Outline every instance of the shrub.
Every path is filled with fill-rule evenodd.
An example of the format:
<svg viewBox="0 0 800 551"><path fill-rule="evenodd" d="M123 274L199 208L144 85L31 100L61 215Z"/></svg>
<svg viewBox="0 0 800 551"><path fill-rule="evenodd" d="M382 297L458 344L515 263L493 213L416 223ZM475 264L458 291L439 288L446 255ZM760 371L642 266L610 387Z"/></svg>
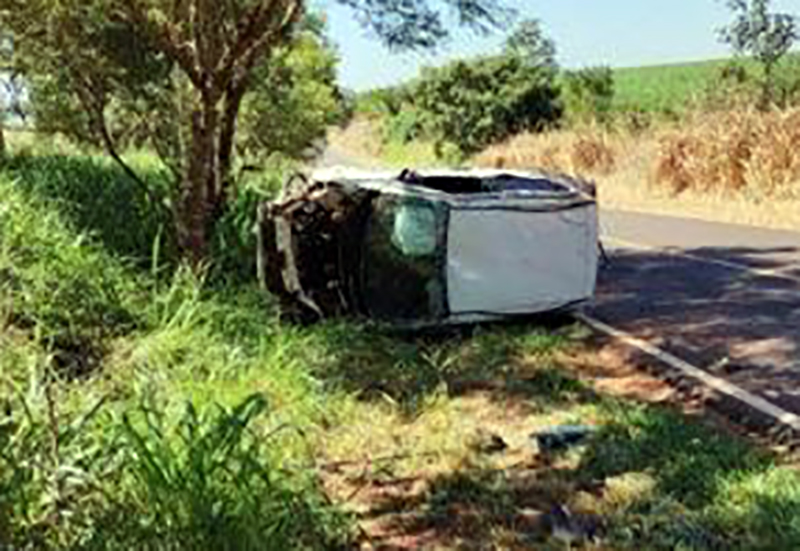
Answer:
<svg viewBox="0 0 800 551"><path fill-rule="evenodd" d="M382 133L382 139L384 143L395 143L406 144L423 137L424 133L422 127L419 114L410 106L399 112L395 115L384 119Z"/></svg>
<svg viewBox="0 0 800 551"><path fill-rule="evenodd" d="M612 110L614 99L614 78L613 71L607 67L592 67L566 72L564 76L565 86L565 105L567 115L572 119L578 121L587 121L608 122L609 117Z"/></svg>
<svg viewBox="0 0 800 551"><path fill-rule="evenodd" d="M465 61L457 61L441 68L424 70L414 89L414 104L420 114L421 124L425 132L436 144L440 152L446 144L452 144L465 157L510 136L525 131L539 131L558 121L562 113L558 89L555 83L555 73L551 68L530 66L520 57L508 55Z"/></svg>
<svg viewBox="0 0 800 551"><path fill-rule="evenodd" d="M239 179L236 192L229 201L227 207L215 226L211 245L211 278L216 281L222 280L239 283L254 281L256 270L256 238L255 229L257 208L260 202L273 197L279 193L283 183L295 167L294 162L274 155L261 170L245 174Z"/></svg>
<svg viewBox="0 0 800 551"><path fill-rule="evenodd" d="M372 116L394 116L401 112L403 104L407 100L408 94L407 90L403 86L380 88L360 93L356 96L354 110L357 115Z"/></svg>

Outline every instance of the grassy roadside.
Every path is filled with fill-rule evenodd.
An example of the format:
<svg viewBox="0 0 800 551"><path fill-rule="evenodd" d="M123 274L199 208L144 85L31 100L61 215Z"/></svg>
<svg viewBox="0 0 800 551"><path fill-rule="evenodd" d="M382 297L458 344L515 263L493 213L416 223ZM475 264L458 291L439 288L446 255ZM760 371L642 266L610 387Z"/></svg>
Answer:
<svg viewBox="0 0 800 551"><path fill-rule="evenodd" d="M444 548L560 548L544 531L541 519L556 503L601 522L606 549L793 548L800 544L800 476L771 456L703 419L658 402L669 388L624 366L596 353L581 328L541 324L473 328L466 332L406 337L367 326L333 322L306 328L280 324L272 301L248 285L201 278L164 260L169 253L137 239L152 224L137 213L137 192L116 203L88 190L129 185L109 164L92 159L27 157L8 164L0 183L0 547L77 549L168 548L335 549L360 545ZM584 445L553 454L535 454L528 437L533 430L560 423L592 424L599 432ZM148 172L148 181L158 189L159 172ZM498 437L506 447L502 452L491 449Z"/></svg>

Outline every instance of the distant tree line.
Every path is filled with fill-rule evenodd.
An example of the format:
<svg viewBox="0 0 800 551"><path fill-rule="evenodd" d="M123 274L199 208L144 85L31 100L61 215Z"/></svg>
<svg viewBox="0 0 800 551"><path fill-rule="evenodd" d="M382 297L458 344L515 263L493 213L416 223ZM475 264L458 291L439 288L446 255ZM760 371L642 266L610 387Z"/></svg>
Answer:
<svg viewBox="0 0 800 551"><path fill-rule="evenodd" d="M356 111L365 114L373 113L382 117L384 124L384 140L406 142L421 138L432 141L440 157L457 160L477 152L489 145L524 131L538 132L557 126L566 114L585 119L603 119L611 109L614 94L613 75L609 68L602 67L562 72L556 60L556 44L544 32L537 20L526 20L521 22L507 38L502 51L498 54L454 61L441 67L423 69L419 77L411 82L396 87L379 89L362 94L356 100Z"/></svg>

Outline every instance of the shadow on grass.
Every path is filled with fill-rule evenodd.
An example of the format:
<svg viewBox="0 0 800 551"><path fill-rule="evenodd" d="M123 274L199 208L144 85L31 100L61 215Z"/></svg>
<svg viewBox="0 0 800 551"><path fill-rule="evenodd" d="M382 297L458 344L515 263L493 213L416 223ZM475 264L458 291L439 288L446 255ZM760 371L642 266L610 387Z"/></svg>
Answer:
<svg viewBox="0 0 800 551"><path fill-rule="evenodd" d="M157 204L151 204L146 191L120 169L106 160L90 156L81 157L61 155L37 156L22 154L6 159L2 170L16 180L17 186L24 191L56 205L63 216L79 231L91 234L110 252L148 266L156 243L160 241L162 261L174 255L174 244L169 241L172 235L170 214L163 200L167 197L169 182L167 173L154 169L140 170L140 175Z"/></svg>
<svg viewBox="0 0 800 551"><path fill-rule="evenodd" d="M315 328L311 334L317 349L322 350L321 357L309 358L314 375L330 387L358 395L361 400L389 400L397 404L407 414L414 415L431 395L442 392L451 397L485 391L498 400L527 402L531 405L546 407L580 399L589 400L593 394L579 382L566 376L556 368L551 355L568 341L565 318L539 317L525 323L485 325L413 336L406 336L369 327L352 325L331 325ZM520 363L531 357L536 358L537 369L520 370Z"/></svg>
<svg viewBox="0 0 800 551"><path fill-rule="evenodd" d="M532 325L475 328L471 333L429 336L413 341L362 328L326 328L324 342L328 347L327 362L317 363L316 375L330 385L359 394L363 400L392 399L410 416L419 410L427 396L440 391L452 397L483 391L499 403L519 402L541 411L565 411L575 406L592 405L604 424L586 445L561 455L538 456L532 447L521 452L526 459L502 470L480 459L454 471L431 476L423 473L406 480L381 480L365 493L368 507L362 518L379 549L439 547L473 549L500 548L563 548L552 542L544 518L556 505L569 505L604 526L604 540L616 546L638 549L790 549L800 541L800 477L791 471L788 481L757 481L778 471L770 454L757 450L704 419L703 411L690 416L670 407L635 405L599 395L559 368L551 354L569 337ZM645 489L630 487L629 477L646 479ZM520 450L511 450L514 461Z"/></svg>
<svg viewBox="0 0 800 551"><path fill-rule="evenodd" d="M624 409L614 403L606 405L613 420L585 446L568 453L580 453L580 459L553 465L554 456L546 461L530 452L530 460L506 470L477 464L432 478L424 489L410 496L398 491L378 493L362 520L380 528L374 529L376 543L391 548L409 548L438 545L452 548L477 549L504 547L564 548L551 539L548 518L554 507L568 505L585 526L597 527L601 540L615 547L642 549L791 549L800 541L800 479L794 471L781 475L787 480L770 480L776 471L769 458L695 420L690 420L664 407ZM640 489L625 478L634 474L651 482Z"/></svg>

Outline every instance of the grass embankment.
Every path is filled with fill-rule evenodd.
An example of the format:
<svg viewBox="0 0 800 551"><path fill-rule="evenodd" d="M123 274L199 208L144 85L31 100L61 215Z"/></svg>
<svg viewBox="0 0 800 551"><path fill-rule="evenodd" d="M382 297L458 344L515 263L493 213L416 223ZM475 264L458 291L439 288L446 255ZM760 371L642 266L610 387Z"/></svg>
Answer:
<svg viewBox="0 0 800 551"><path fill-rule="evenodd" d="M614 111L623 114L635 112L673 116L686 114L704 102L709 94L713 95L720 85L720 77L726 69L730 72L735 71L732 58L703 61L614 69L615 86ZM776 71L778 88L789 91L796 90L798 70L800 66L800 55L791 54L780 62ZM746 74L751 87L761 73L759 66L750 59L740 59L735 62Z"/></svg>
<svg viewBox="0 0 800 551"><path fill-rule="evenodd" d="M91 158L12 158L0 179L0 547L71 549L240 549L339 548L370 540L376 545L501 548L556 545L541 534L540 515L558 502L603 520L607 547L641 549L793 548L800 545L800 477L769 455L712 426L668 406L644 404L608 388L607 362L579 354L585 338L577 328L485 327L466 334L402 337L365 326L334 322L304 329L279 323L273 303L249 285L199 278L169 262L167 223L117 169ZM587 445L550 456L534 455L526 435L547 424L592 423L601 430ZM619 376L619 389L665 387L628 370ZM486 435L500 436L508 446L504 453L488 453ZM152 190L163 190L164 176L152 168L145 173Z"/></svg>

